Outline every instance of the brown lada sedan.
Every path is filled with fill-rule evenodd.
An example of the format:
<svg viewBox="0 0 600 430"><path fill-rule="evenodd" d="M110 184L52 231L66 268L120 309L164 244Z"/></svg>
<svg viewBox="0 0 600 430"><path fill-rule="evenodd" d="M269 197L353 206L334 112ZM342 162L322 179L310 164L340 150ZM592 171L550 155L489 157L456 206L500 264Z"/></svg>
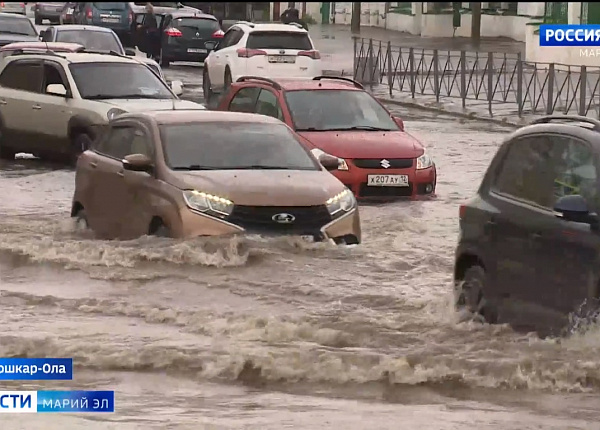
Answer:
<svg viewBox="0 0 600 430"><path fill-rule="evenodd" d="M302 145L299 137L285 124L271 117L245 113L178 110L120 115L110 122L106 131L77 161L76 185L71 215L86 223L102 239L130 239L146 235L157 235L178 238L234 234L293 235L306 236L317 241L332 239L339 244L358 244L362 240L359 213L353 194L327 170L337 169L338 159L325 155L318 160Z"/></svg>

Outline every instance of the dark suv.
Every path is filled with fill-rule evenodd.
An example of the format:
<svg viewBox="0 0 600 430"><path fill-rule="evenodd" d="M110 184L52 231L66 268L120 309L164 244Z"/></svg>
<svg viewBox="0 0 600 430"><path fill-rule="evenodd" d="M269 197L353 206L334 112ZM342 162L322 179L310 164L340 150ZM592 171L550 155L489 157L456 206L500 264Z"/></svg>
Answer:
<svg viewBox="0 0 600 430"><path fill-rule="evenodd" d="M100 2L94 3L78 2L73 13L73 19L76 24L91 25L109 28L117 34L124 46L131 46L131 31L134 20L134 15L129 3L125 2Z"/></svg>
<svg viewBox="0 0 600 430"><path fill-rule="evenodd" d="M598 300L600 292L600 221L597 214L600 208L600 121L578 116L551 116L537 120L508 137L498 151L484 177L476 196L460 208L460 235L454 272L458 308L481 316L489 323L508 322L516 329L533 330L542 335L557 334L566 328L572 329L574 324L598 316Z"/></svg>

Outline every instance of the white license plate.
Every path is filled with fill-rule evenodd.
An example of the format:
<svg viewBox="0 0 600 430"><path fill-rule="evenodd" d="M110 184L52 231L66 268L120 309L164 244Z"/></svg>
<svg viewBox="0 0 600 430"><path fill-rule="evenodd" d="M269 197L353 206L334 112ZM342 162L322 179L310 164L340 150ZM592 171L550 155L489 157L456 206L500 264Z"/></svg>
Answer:
<svg viewBox="0 0 600 430"><path fill-rule="evenodd" d="M69 9L68 9L66 13L70 15L71 13L72 15L74 11L75 10L71 8Z"/></svg>
<svg viewBox="0 0 600 430"><path fill-rule="evenodd" d="M269 56L267 60L271 63L286 63L291 64L295 63L297 57L293 56Z"/></svg>
<svg viewBox="0 0 600 430"><path fill-rule="evenodd" d="M189 53L199 53L204 54L208 52L207 49L200 49L194 48L190 48L186 51Z"/></svg>
<svg viewBox="0 0 600 430"><path fill-rule="evenodd" d="M101 18L102 23L103 22L110 23L118 23L122 20L118 17L105 17Z"/></svg>
<svg viewBox="0 0 600 430"><path fill-rule="evenodd" d="M408 175L368 175L368 179L367 186L378 186L382 187L386 186L393 187L409 187L409 180Z"/></svg>

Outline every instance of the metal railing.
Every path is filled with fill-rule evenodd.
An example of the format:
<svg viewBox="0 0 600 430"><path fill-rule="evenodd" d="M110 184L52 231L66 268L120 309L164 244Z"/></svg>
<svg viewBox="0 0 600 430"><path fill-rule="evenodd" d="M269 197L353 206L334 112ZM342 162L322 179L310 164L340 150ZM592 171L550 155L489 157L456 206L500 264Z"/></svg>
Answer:
<svg viewBox="0 0 600 430"><path fill-rule="evenodd" d="M387 87L389 96L394 97L398 92L409 93L414 100L419 96L434 96L438 103L444 98L457 98L462 100L462 107L473 104L485 104L490 117L496 112L510 110L520 117L526 114L576 113L583 116L592 115L600 119L600 67L572 66L557 64L525 62L520 53L514 54L486 52L475 52L397 47L388 42L361 38L354 38L354 79L372 87Z"/></svg>

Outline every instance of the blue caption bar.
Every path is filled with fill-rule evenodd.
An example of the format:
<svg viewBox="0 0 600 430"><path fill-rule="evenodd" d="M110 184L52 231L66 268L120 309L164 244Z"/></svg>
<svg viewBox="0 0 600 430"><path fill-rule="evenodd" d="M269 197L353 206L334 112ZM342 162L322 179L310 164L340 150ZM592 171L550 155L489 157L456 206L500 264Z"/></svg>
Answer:
<svg viewBox="0 0 600 430"><path fill-rule="evenodd" d="M73 380L73 358L0 358L0 380Z"/></svg>
<svg viewBox="0 0 600 430"><path fill-rule="evenodd" d="M37 413L67 412L115 412L115 395L114 391L37 391Z"/></svg>
<svg viewBox="0 0 600 430"><path fill-rule="evenodd" d="M539 42L541 46L570 47L591 47L600 46L600 25L555 25L545 24L540 26L539 36L540 36Z"/></svg>

